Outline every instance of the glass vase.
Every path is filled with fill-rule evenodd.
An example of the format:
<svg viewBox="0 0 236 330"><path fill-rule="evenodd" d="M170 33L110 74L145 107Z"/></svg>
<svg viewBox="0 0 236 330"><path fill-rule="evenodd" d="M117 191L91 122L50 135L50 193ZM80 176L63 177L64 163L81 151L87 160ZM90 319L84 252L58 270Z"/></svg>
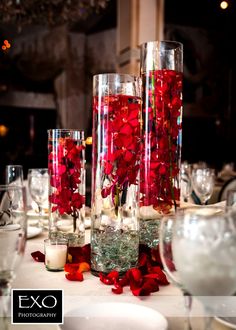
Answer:
<svg viewBox="0 0 236 330"><path fill-rule="evenodd" d="M137 77L126 74L100 74L93 77L93 129L92 194L91 213L92 217L91 240L91 271L96 276L99 272L108 273L112 270L122 273L132 267L136 267L138 259L139 239L137 212L138 201L137 197L139 164L140 160L140 150L141 80Z"/></svg>
<svg viewBox="0 0 236 330"><path fill-rule="evenodd" d="M139 205L140 233L140 243L153 247L157 246L159 239L159 227L162 216L167 213L174 212L180 201L180 177L181 155L182 133L182 90L183 68L183 47L181 43L173 41L155 41L145 43L141 45L141 67L142 89L142 137L143 145L140 166L140 177L139 192L140 196Z"/></svg>
<svg viewBox="0 0 236 330"><path fill-rule="evenodd" d="M85 238L84 215L85 217L85 151L84 132L79 130L63 129L50 129L48 132L48 169L50 181L49 184L49 238L68 238L70 246L80 246L84 244Z"/></svg>

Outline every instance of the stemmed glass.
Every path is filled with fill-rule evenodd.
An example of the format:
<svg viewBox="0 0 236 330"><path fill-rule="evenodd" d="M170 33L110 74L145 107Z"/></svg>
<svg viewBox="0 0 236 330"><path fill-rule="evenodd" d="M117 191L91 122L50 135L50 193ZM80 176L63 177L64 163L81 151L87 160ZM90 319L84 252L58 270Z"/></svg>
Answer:
<svg viewBox="0 0 236 330"><path fill-rule="evenodd" d="M8 315L8 309L10 294L11 284L16 274L17 269L22 259L25 249L27 233L26 208L26 194L25 187L21 186L7 185L0 185L0 309L1 313L0 318L0 329L4 330L8 329L8 323L7 319Z"/></svg>
<svg viewBox="0 0 236 330"><path fill-rule="evenodd" d="M173 230L175 222L176 214L174 213L165 216L162 218L160 227L159 236L159 243L160 257L166 274L170 282L174 285L181 289L184 297L184 304L186 315L185 330L192 330L190 319L190 315L192 302L192 297L183 286L178 273L175 267L172 250L172 246Z"/></svg>
<svg viewBox="0 0 236 330"><path fill-rule="evenodd" d="M191 173L191 165L185 162L181 164L180 173L180 186L181 196L181 200L187 203L192 192Z"/></svg>
<svg viewBox="0 0 236 330"><path fill-rule="evenodd" d="M36 168L32 169L28 169L28 186L30 195L33 201L37 204L39 213L39 224L42 228L44 226L43 221L43 206L48 202L49 186L49 180L48 169L46 168Z"/></svg>
<svg viewBox="0 0 236 330"><path fill-rule="evenodd" d="M209 168L197 168L192 170L191 177L192 186L195 193L200 200L201 204L207 204L207 203L211 196L213 192L215 181L215 173L213 169Z"/></svg>
<svg viewBox="0 0 236 330"><path fill-rule="evenodd" d="M6 184L12 184L20 186L23 186L23 166L21 165L6 165L5 172L5 180Z"/></svg>
<svg viewBox="0 0 236 330"><path fill-rule="evenodd" d="M222 303L216 296L232 296L236 291L236 269L235 265L236 255L236 217L234 212L225 212L223 208L201 206L203 207L189 207L181 212L177 212L172 234L172 242L173 260L183 287L191 294L197 297L203 304L206 312L205 323L205 330L211 329L212 315L221 307ZM210 299L212 295L215 299Z"/></svg>

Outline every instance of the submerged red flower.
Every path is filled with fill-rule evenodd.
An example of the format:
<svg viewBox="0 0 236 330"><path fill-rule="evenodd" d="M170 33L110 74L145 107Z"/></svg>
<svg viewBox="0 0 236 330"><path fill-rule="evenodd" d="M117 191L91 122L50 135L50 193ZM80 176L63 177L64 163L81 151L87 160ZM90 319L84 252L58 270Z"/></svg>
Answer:
<svg viewBox="0 0 236 330"><path fill-rule="evenodd" d="M94 117L97 117L98 109L102 119L100 125L104 127L103 146L106 151L102 156L100 160L101 169L103 169L104 177L104 185L101 192L102 197L105 198L111 194L112 194L114 204L120 201L113 196L117 196L127 189L130 184L137 184L137 177L138 173L141 149L140 148L141 142L140 135L141 123L140 119L141 107L141 99L135 96L119 95L112 96L104 97L99 101L99 107L98 104L98 100L95 96L93 104Z"/></svg>
<svg viewBox="0 0 236 330"><path fill-rule="evenodd" d="M90 260L91 248L90 244L87 244L81 247L77 246L69 246L68 251L69 256L71 256L71 262L76 264L77 263L86 262L89 264L90 264Z"/></svg>
<svg viewBox="0 0 236 330"><path fill-rule="evenodd" d="M78 212L75 210L81 209L85 202L85 196L80 194L79 186L81 182L81 173L83 165L81 164L83 145L77 145L77 141L69 137L59 138L59 143L56 150L52 148L49 141L49 157L48 155L49 162L48 166L50 177L50 184L54 189L49 197L49 201L53 204L52 211L53 212L59 211L57 212L61 215L66 214L70 215L70 214L74 217L78 216Z"/></svg>
<svg viewBox="0 0 236 330"><path fill-rule="evenodd" d="M155 70L147 72L143 76L143 89L149 97L143 99L143 126L144 131L142 153L140 169L140 178L141 206L153 205L154 209L162 213L167 213L180 200L180 190L178 185L179 179L179 162L181 149L181 133L182 127L181 123L182 91L182 73L177 71L163 69L165 70Z"/></svg>

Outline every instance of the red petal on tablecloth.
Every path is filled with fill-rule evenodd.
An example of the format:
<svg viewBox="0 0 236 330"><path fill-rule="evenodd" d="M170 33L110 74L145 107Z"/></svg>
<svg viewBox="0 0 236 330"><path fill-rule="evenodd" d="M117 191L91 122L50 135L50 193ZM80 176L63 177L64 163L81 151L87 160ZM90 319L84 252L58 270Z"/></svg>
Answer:
<svg viewBox="0 0 236 330"><path fill-rule="evenodd" d="M127 271L127 273L128 279L129 277L130 288L132 292L141 287L143 282L143 278L142 274L140 270L136 268L133 268Z"/></svg>
<svg viewBox="0 0 236 330"><path fill-rule="evenodd" d="M65 276L68 280L73 281L83 281L84 278L82 273L90 270L90 265L86 262L82 262L80 263L69 263L65 264L64 269L65 273L66 272Z"/></svg>
<svg viewBox="0 0 236 330"><path fill-rule="evenodd" d="M73 281L83 281L84 277L83 279L83 274L78 271L76 272L70 273L66 273L65 276L68 280Z"/></svg>
<svg viewBox="0 0 236 330"><path fill-rule="evenodd" d="M123 287L118 284L117 285L116 283L115 288L112 288L112 292L116 294L122 294L123 292Z"/></svg>
<svg viewBox="0 0 236 330"><path fill-rule="evenodd" d="M156 267L151 267L150 272L150 273L145 275L144 274L145 278L150 278L157 279L158 283L162 285L168 285L169 283L166 276L162 270L159 266L154 266Z"/></svg>
<svg viewBox="0 0 236 330"><path fill-rule="evenodd" d="M32 252L31 255L35 261L40 262L45 262L45 256L42 252L38 251L34 251L36 252Z"/></svg>
<svg viewBox="0 0 236 330"><path fill-rule="evenodd" d="M101 282L107 285L114 285L111 291L115 294L119 294L123 293L123 288L128 285L134 296L142 296L149 295L153 292L159 291L159 285L168 285L169 283L163 270L158 249L152 249L143 245L140 245L139 261L139 266L136 268L132 268L127 271L124 276L120 277L118 271L112 271L108 274L99 273L99 277ZM72 263L67 263L64 268L66 273L65 276L69 281L83 281L83 275L82 273L90 270L90 243L82 247L69 247L69 253L71 256ZM45 255L39 251L36 251L31 254L35 261L40 262L45 262Z"/></svg>
<svg viewBox="0 0 236 330"><path fill-rule="evenodd" d="M144 279L142 286L138 288L131 290L133 294L133 295L138 296L147 296L151 294L153 292L159 291L159 287L158 282L156 279L148 278L150 279Z"/></svg>
<svg viewBox="0 0 236 330"><path fill-rule="evenodd" d="M119 278L119 273L116 271L112 271L108 274L99 273L99 277L101 282L107 285L111 285L117 283L117 282Z"/></svg>

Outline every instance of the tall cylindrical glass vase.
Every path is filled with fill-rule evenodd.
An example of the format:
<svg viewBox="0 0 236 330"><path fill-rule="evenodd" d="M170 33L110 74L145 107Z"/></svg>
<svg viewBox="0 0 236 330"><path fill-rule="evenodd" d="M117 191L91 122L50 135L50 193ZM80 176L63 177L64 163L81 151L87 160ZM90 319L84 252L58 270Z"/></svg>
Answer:
<svg viewBox="0 0 236 330"><path fill-rule="evenodd" d="M96 275L100 272L108 273L112 270L116 270L121 273L132 267L136 266L138 260L139 238L137 214L137 192L138 184L137 180L140 160L141 92L141 82L140 78L126 74L117 74L103 74L95 75L93 79L93 126L92 199L91 258L91 272Z"/></svg>
<svg viewBox="0 0 236 330"><path fill-rule="evenodd" d="M85 151L84 132L82 131L69 129L50 129L48 132L48 170L50 179L49 190L49 234L50 238L69 238L69 246L78 246L84 244L85 232L84 222L85 204Z"/></svg>
<svg viewBox="0 0 236 330"><path fill-rule="evenodd" d="M182 89L183 67L183 44L173 41L155 41L145 43L141 45L141 66L142 88L142 135L143 145L141 158L139 194L140 193L139 209L140 227L140 242L154 248L158 244L159 228L160 220L163 214L174 211L179 204L180 200L180 175L181 155L182 133Z"/></svg>

